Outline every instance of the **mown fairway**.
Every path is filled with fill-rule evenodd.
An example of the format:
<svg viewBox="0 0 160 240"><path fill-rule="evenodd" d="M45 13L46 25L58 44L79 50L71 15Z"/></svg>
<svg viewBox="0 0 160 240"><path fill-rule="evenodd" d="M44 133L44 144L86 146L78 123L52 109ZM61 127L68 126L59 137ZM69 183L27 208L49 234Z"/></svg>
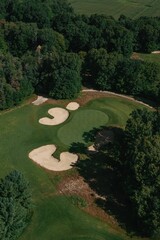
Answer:
<svg viewBox="0 0 160 240"><path fill-rule="evenodd" d="M59 126L43 126L38 123L39 118L45 116L48 109L55 106L47 104L40 106L27 105L9 112L0 115L0 177L4 177L9 172L14 169L16 169L22 172L30 182L33 196L34 206L34 214L30 224L20 239L23 240L54 240L81 240L79 239L87 240L120 240L125 238L115 232L105 223L92 217L77 207L72 205L67 197L55 193L57 184L61 179L64 173L55 174L44 170L31 161L28 157L28 153L35 148L47 144L55 144L60 146L60 150L67 149L70 147L62 143L62 139L59 139L57 132L61 129L60 128L68 124L68 127L74 115L80 113L84 109L97 110L101 112L103 117L107 113L107 125L115 124L123 127L130 113L133 109L143 106L135 103L118 98L104 98L89 102L76 112L72 112L66 123ZM73 174L75 170L69 170L65 176ZM83 128L79 127L80 135ZM94 128L95 122L92 122ZM80 124L84 125L84 121Z"/></svg>
<svg viewBox="0 0 160 240"><path fill-rule="evenodd" d="M158 0L69 0L69 1L77 13L90 15L95 13L99 14L103 14L110 15L116 18L117 18L122 14L132 18L136 18L142 16L159 16L160 14L160 1Z"/></svg>
<svg viewBox="0 0 160 240"><path fill-rule="evenodd" d="M159 64L160 67L160 54L147 54L137 53L137 56L141 59L145 61L153 62Z"/></svg>

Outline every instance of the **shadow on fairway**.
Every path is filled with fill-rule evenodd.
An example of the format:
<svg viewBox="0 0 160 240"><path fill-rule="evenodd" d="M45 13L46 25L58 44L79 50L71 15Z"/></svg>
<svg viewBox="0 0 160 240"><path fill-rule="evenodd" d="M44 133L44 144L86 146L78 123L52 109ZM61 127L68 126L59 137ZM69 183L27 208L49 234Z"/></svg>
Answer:
<svg viewBox="0 0 160 240"><path fill-rule="evenodd" d="M72 143L69 149L69 152L74 153L78 153L82 154L87 152L87 148L85 144L80 142L75 142L73 143Z"/></svg>
<svg viewBox="0 0 160 240"><path fill-rule="evenodd" d="M95 143L96 141L97 150L94 154L87 154L88 158L84 161L79 161L75 164L80 174L94 191L101 197L96 199L96 204L103 209L110 215L114 216L117 220L120 226L124 229L132 236L135 223L133 221L131 217L131 213L129 201L125 197L123 189L124 185L123 182L124 176L124 172L123 167L119 159L119 149L120 145L118 143L123 140L124 133L122 129L114 127L104 128L100 128L98 132L96 132ZM99 139L100 141L98 144L97 139L98 133L101 133L98 135L102 135L102 133L109 133L113 139L104 142L104 138L109 139L106 135ZM92 133L96 130L94 129L88 133L84 134L85 138L89 140L93 137ZM83 146L79 145L81 151Z"/></svg>

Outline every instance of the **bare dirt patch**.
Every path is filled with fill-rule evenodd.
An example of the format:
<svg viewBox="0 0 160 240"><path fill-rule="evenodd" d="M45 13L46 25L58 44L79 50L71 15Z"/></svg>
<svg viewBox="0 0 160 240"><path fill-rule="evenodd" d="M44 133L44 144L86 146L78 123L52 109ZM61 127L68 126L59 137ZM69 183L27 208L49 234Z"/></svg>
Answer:
<svg viewBox="0 0 160 240"><path fill-rule="evenodd" d="M62 194L67 196L76 195L82 197L87 202L87 206L83 209L90 214L95 217L97 217L104 221L105 221L113 226L114 225L117 229L118 225L118 224L116 220L111 216L107 214L104 210L100 208L95 204L96 200L101 199L104 201L106 201L108 200L104 197L99 195L90 188L89 186L81 176L74 176L66 178L58 185L57 193L59 194Z"/></svg>

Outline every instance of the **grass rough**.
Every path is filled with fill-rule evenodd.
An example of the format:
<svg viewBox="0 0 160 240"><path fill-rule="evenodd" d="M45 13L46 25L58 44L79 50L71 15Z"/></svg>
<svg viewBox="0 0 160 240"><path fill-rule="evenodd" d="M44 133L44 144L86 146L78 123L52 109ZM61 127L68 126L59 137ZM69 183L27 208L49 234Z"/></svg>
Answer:
<svg viewBox="0 0 160 240"><path fill-rule="evenodd" d="M89 215L72 204L67 197L60 195L59 197L56 192L56 187L62 176L62 172L58 176L53 172L46 171L31 161L28 157L29 152L38 147L49 144L55 144L59 146L58 154L62 151L68 150L69 146L62 143L58 136L59 129L70 122L76 113L81 112L81 108L74 112L71 112L71 115L67 122L59 126L46 126L39 124L38 120L45 115L48 110L52 107L60 107L60 105L45 104L40 106L35 106L31 104L13 110L0 115L0 177L3 177L11 171L15 169L22 172L30 182L35 208L33 218L30 224L19 240L48 240L53 239L60 240L97 239L101 240L105 239L116 240L126 239L115 231L105 223ZM125 123L128 118L130 112L134 109L143 106L133 102L120 98L113 98L108 97L88 102L83 108L93 110L99 111L108 116L108 125L115 124L124 127ZM74 170L71 170L66 173L66 177L73 173Z"/></svg>
<svg viewBox="0 0 160 240"><path fill-rule="evenodd" d="M121 14L125 15L134 19L139 17L142 16L159 16L160 2L160 1L154 0L133 0L135 1L129 0L79 0L69 0L69 1L77 13L89 15L97 13L98 14L104 14L115 17L117 19Z"/></svg>

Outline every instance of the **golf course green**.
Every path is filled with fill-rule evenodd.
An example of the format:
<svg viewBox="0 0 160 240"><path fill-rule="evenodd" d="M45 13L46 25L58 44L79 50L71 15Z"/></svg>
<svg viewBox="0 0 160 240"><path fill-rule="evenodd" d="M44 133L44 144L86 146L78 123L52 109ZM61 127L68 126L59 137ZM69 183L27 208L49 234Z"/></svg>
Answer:
<svg viewBox="0 0 160 240"><path fill-rule="evenodd" d="M83 133L88 132L94 128L95 127L97 128L102 126L106 126L106 123L107 125L109 119L108 115L102 112L102 111L87 109L84 110L76 111L70 122L59 129L58 134L59 139L65 144L69 146L71 144L74 142L78 142L85 143L84 139L83 138Z"/></svg>
<svg viewBox="0 0 160 240"><path fill-rule="evenodd" d="M58 104L45 104L38 106L30 104L16 108L11 111L0 113L0 177L3 177L12 170L16 169L22 172L29 181L33 199L34 213L30 224L20 238L20 240L70 240L117 240L126 239L127 237L111 228L107 223L95 218L76 206L72 204L67 196L57 193L57 186L61 181L65 174L47 171L33 162L28 157L29 152L38 147L49 144L55 144L58 148L58 154L62 151L68 150L72 142L83 142L83 133L89 131L95 127L114 125L124 127L130 113L137 108L143 108L143 105L122 98L114 97L108 97L106 98L101 98L90 101L75 111L70 111L70 115L66 122L56 126L48 126L42 125L38 122L40 118L46 116L49 109L55 107L61 107L65 108L66 105L61 106ZM66 172L66 176L72 175L77 170L73 169Z"/></svg>

